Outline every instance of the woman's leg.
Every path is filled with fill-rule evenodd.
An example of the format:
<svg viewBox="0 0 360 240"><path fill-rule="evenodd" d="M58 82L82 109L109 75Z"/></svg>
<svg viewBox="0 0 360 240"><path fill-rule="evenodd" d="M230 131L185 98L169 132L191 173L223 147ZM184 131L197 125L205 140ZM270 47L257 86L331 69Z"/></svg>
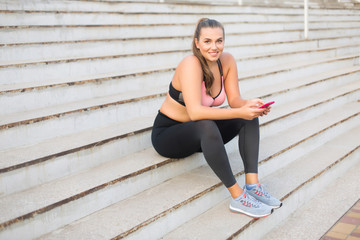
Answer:
<svg viewBox="0 0 360 240"><path fill-rule="evenodd" d="M236 119L226 120L222 120L216 121L225 143L229 142L232 139L237 135L239 135L238 144L241 157L244 165L245 173L245 178L246 184L253 184L258 183L258 165L259 143L259 123L257 118L252 120Z"/></svg>
<svg viewBox="0 0 360 240"><path fill-rule="evenodd" d="M211 168L227 188L234 185L236 181L233 175L221 134L215 122L211 120L201 120L199 121L191 121L183 123L175 123L171 126L156 126L156 120L155 122L152 137L153 144L158 153L166 157L179 158L187 157L196 152L202 151L207 162Z"/></svg>

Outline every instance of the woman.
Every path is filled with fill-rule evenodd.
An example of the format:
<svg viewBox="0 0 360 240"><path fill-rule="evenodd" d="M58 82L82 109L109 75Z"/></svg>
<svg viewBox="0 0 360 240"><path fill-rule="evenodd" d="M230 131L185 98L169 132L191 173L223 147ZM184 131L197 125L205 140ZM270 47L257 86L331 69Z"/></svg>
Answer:
<svg viewBox="0 0 360 240"><path fill-rule="evenodd" d="M152 133L152 142L155 149L160 155L171 158L184 158L196 152L202 152L208 164L227 188L231 195L230 210L248 215L255 218L265 217L271 214L274 208L279 208L283 204L268 193L258 181L259 124L258 117L265 115L270 111L270 107L258 108L265 103L261 99L243 100L239 93L237 66L234 58L231 54L223 52L225 36L223 26L215 20L203 18L199 20L194 34L192 48L194 54L184 58L177 67L169 88L169 92L155 120ZM237 183L232 172L224 145L239 134L239 150L244 164L246 185L243 190ZM212 108L212 106L220 106L225 100L227 98L230 108Z"/></svg>

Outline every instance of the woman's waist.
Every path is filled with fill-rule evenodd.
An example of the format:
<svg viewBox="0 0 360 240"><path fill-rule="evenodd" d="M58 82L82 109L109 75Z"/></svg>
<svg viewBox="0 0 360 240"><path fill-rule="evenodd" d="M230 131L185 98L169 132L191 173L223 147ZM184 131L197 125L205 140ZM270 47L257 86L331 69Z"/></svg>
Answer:
<svg viewBox="0 0 360 240"><path fill-rule="evenodd" d="M172 120L179 122L186 122L191 120L186 110L186 108L175 101L168 96L167 96L159 111L159 112L167 117Z"/></svg>

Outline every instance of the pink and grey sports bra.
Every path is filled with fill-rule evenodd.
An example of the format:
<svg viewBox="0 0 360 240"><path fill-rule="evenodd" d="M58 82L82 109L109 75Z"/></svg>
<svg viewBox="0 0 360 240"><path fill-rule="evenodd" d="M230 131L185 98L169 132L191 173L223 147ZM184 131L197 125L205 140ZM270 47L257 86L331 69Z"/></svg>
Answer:
<svg viewBox="0 0 360 240"><path fill-rule="evenodd" d="M215 97L214 98L206 94L206 90L205 81L202 81L202 105L210 107L211 106L219 106L224 103L226 96L224 88L224 83L222 67L220 60L219 58L217 62L219 68L221 79L221 88L219 94ZM169 95L176 101L184 106L185 106L185 103L183 97L182 92L177 90L173 87L172 82L170 82L169 91Z"/></svg>

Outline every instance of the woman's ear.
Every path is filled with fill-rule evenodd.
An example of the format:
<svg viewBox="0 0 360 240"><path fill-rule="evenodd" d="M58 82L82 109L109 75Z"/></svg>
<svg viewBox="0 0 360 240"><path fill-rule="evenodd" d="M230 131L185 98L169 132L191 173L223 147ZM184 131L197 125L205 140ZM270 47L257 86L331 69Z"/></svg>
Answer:
<svg viewBox="0 0 360 240"><path fill-rule="evenodd" d="M195 38L195 44L198 49L199 49L199 43L197 38Z"/></svg>

